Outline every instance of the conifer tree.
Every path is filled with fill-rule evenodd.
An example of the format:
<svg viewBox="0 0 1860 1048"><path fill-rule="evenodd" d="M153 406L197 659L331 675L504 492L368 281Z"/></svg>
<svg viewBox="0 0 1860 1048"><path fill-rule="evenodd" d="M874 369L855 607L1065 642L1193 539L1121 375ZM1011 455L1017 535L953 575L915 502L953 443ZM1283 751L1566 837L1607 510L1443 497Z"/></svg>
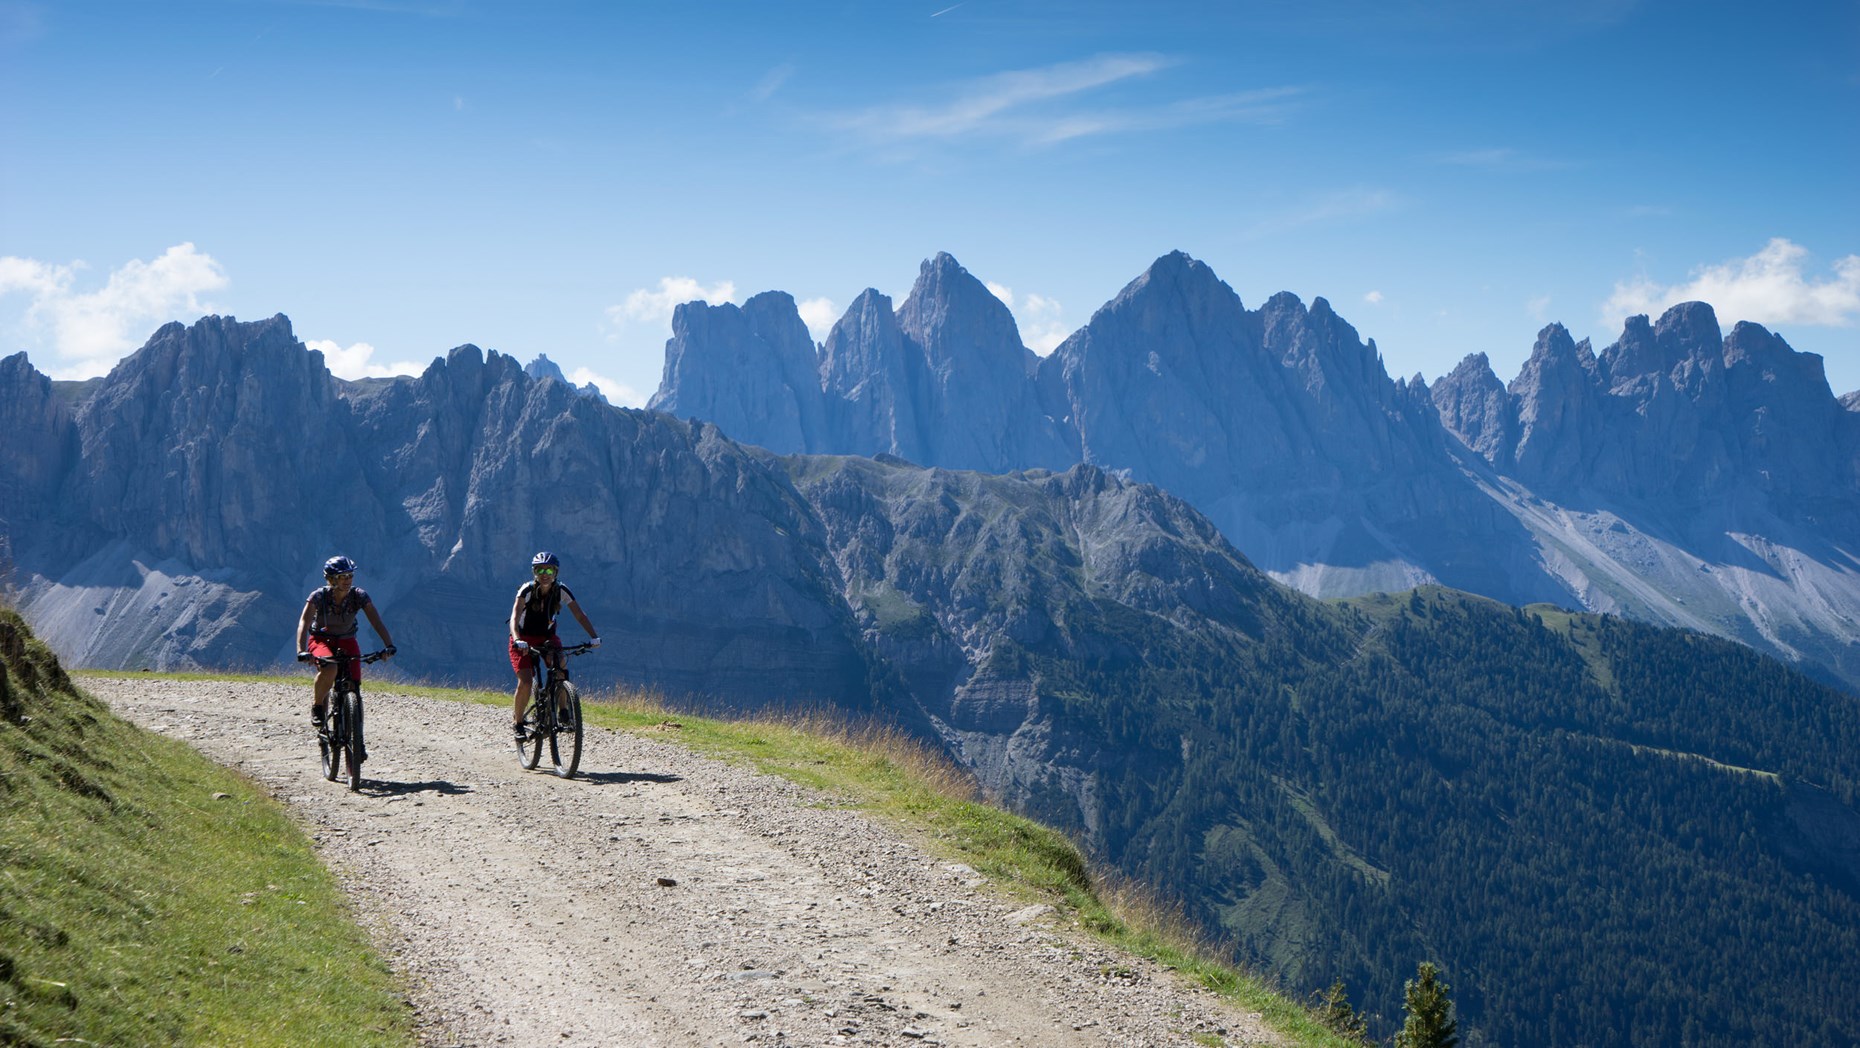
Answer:
<svg viewBox="0 0 1860 1048"><path fill-rule="evenodd" d="M1315 1016L1324 1026L1340 1036L1353 1041L1362 1041L1367 1032L1367 1021L1362 1015L1356 1012L1348 1000L1344 984L1340 978L1318 997Z"/></svg>
<svg viewBox="0 0 1860 1048"><path fill-rule="evenodd" d="M1448 993L1451 987L1439 978L1438 970L1433 963L1424 961L1419 965L1416 977L1405 982L1405 1006L1406 1018L1403 1028L1396 1037L1395 1048L1456 1048L1459 1041L1457 1034L1457 1021L1451 1017L1452 1006Z"/></svg>

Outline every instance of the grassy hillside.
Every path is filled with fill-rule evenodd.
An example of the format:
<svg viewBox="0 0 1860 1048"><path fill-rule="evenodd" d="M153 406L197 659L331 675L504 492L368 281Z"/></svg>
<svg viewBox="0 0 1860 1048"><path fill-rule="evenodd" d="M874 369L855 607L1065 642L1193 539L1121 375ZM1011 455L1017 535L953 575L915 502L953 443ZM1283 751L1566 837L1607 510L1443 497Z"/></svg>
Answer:
<svg viewBox="0 0 1860 1048"><path fill-rule="evenodd" d="M12 611L0 609L0 951L0 1044L34 1046L62 1043L280 1045L328 1043L336 1030L349 1045L412 1044L411 1016L384 965L373 955L330 876L280 808L260 791L180 744L131 727L80 692Z"/></svg>

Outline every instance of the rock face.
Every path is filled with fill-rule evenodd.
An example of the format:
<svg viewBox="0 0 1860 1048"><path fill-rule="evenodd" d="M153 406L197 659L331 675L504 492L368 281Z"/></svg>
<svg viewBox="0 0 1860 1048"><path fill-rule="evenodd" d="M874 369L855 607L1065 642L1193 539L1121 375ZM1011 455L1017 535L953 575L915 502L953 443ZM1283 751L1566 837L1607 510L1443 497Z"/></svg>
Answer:
<svg viewBox="0 0 1860 1048"><path fill-rule="evenodd" d="M1544 328L1522 373L1506 387L1478 354L1435 383L1389 380L1376 351L1320 297L1309 306L1283 292L1252 311L1202 263L1178 252L1159 259L1045 359L1021 347L1006 309L947 254L929 260L902 308L868 290L835 326L809 379L798 354L730 354L690 325L672 344L657 405L686 416L721 419L730 436L780 452L887 453L926 465L999 471L1089 463L1159 485L1193 503L1269 575L1318 596L1344 596L1436 581L1513 603L1545 601L1696 628L1739 639L1853 688L1860 682L1860 584L1848 566L1860 528L1860 400L1831 396L1817 356L1798 353L1763 327L1740 322L1724 337L1709 305L1686 302L1653 322L1639 316L1599 355L1557 323ZM822 414L817 425L806 420L817 389Z"/></svg>
<svg viewBox="0 0 1860 1048"><path fill-rule="evenodd" d="M708 426L609 407L554 381L531 381L513 359L463 345L416 378L344 385L295 339L282 316L254 324L211 316L188 328L170 324L101 382L72 416L44 406L45 381L13 358L0 398L41 427L31 446L76 448L59 477L47 462L10 463L0 482L24 494L7 529L23 610L57 651L80 664L106 666L266 665L288 658L304 594L318 584L321 560L339 551L353 557L400 644L408 671L437 678L494 682L511 598L535 549L557 549L604 638L639 652L624 672L659 687L766 700L868 702L868 668L818 523L789 485Z"/></svg>

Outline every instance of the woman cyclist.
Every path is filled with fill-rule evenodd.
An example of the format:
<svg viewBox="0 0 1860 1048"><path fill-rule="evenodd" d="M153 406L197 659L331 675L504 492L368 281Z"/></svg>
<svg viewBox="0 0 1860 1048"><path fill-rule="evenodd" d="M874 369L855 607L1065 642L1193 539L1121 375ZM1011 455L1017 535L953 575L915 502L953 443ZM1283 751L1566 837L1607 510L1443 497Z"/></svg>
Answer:
<svg viewBox="0 0 1860 1048"><path fill-rule="evenodd" d="M334 556L324 566L325 585L308 595L301 617L296 642L299 661L309 661L312 656L331 658L338 654L359 656L357 614L364 613L383 644L386 656L391 657L397 651L367 592L352 585L356 564L347 556ZM325 720L328 694L336 676L336 663L319 665L315 680L312 719L320 729ZM349 660L350 678L360 681L362 662L358 658Z"/></svg>
<svg viewBox="0 0 1860 1048"><path fill-rule="evenodd" d="M561 644L556 634L555 621L564 602L597 648L601 642L599 636L569 589L558 581L560 562L554 553L543 551L532 557L533 579L519 587L508 622L510 662L518 677L513 699L513 736L519 745L526 740L524 717L530 698L537 665L536 648L545 652L551 666L559 666Z"/></svg>

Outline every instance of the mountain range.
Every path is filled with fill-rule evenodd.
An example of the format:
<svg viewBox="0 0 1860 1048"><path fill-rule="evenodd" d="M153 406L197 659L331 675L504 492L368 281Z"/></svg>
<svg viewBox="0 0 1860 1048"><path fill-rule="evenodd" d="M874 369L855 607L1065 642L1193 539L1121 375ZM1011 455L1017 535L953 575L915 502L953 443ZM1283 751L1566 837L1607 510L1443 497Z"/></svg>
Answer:
<svg viewBox="0 0 1860 1048"><path fill-rule="evenodd" d="M169 668L273 667L290 659L298 613L327 555L354 556L403 653L379 668L434 680L504 684L503 619L535 549L552 548L606 643L580 679L640 684L715 706L826 705L892 720L946 748L995 798L1075 834L1094 856L1175 903L1219 940L1304 993L1343 978L1362 1007L1392 1017L1415 961L1433 958L1448 970L1471 1044L1852 1044L1860 1027L1860 701L1726 640L1540 605L1520 609L1440 587L1325 602L1281 584L1178 493L1086 461L995 473L914 464L900 455L784 454L732 441L717 424L613 407L502 355L463 345L414 378L343 382L277 317L249 324L218 316L164 327L103 380L57 384L17 354L1 361L0 547L12 596L40 636L76 665ZM1382 413L1400 451L1360 451L1324 476L1369 478L1361 512L1420 507L1419 493L1470 499L1506 479L1487 458L1433 471L1424 457L1434 399L1414 383L1387 383ZM1029 436L1008 423L1030 404L1053 404L1037 381L999 408L1002 426L961 429L954 409L908 388L867 383L855 401L918 443L903 450L981 455L1067 447L1066 410ZM1341 322L1278 299L1273 338L1308 347L1320 389L1380 374L1368 349L1344 372L1305 328L1342 332ZM905 326L868 294L862 322L899 345L956 347L963 311L930 295ZM1348 413L1292 382L1245 424L1335 430ZM826 396L795 403L795 429L852 425ZM737 322L726 309L685 309L683 332ZM1130 414L1129 439L1155 443L1170 430ZM959 373L898 351L898 374ZM1284 494L1248 503L1256 517L1302 505ZM737 313L783 315L781 296L760 296ZM1420 533L1418 524L1364 531L1361 542ZM1038 378L1048 365L1023 354L1018 374Z"/></svg>
<svg viewBox="0 0 1860 1048"><path fill-rule="evenodd" d="M901 307L873 289L862 293L816 348L788 295L770 291L740 305L694 302L678 307L654 409L713 422L732 438L782 453L891 454L922 465L996 472L1089 463L1161 486L1202 510L1257 566L1313 596L1346 596L1435 582L1516 604L1540 601L1700 630L1739 640L1850 689L1860 682L1860 394L1832 395L1819 360L1757 325L1738 322L1726 336L1708 304L1682 303L1658 318L1631 317L1617 342L1597 353L1555 323L1543 329L1522 372L1506 386L1477 353L1439 380L1389 379L1377 351L1325 302L1279 293L1253 311L1204 264L1178 252L1160 258L1047 357L1024 347L1008 308L946 253L927 261Z"/></svg>

